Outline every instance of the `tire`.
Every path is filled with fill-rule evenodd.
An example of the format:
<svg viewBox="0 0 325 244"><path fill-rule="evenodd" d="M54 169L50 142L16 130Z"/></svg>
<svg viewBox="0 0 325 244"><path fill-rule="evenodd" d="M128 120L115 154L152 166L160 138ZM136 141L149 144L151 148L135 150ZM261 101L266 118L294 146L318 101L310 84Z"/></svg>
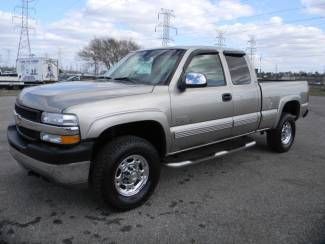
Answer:
<svg viewBox="0 0 325 244"><path fill-rule="evenodd" d="M270 148L274 151L278 152L279 153L283 153L289 151L294 141L296 131L295 118L292 114L284 113L281 118L276 128L271 130L267 132L267 143ZM287 127L287 131L291 131L291 136L284 136L286 135L281 132L286 129L283 127Z"/></svg>
<svg viewBox="0 0 325 244"><path fill-rule="evenodd" d="M161 167L159 154L152 144L146 140L135 136L123 136L115 139L103 146L98 152L95 158L91 176L92 187L97 197L99 197L105 201L111 208L122 211L133 209L141 205L151 196L159 181ZM127 187L128 180L135 181L134 179L140 177L137 173L147 175L147 177L142 177L142 179L138 184L134 183L130 185L135 187L129 191L126 187ZM138 170L134 170L132 163L136 166L135 162L139 162ZM131 166L132 170L128 171ZM119 180L119 184L115 182Z"/></svg>

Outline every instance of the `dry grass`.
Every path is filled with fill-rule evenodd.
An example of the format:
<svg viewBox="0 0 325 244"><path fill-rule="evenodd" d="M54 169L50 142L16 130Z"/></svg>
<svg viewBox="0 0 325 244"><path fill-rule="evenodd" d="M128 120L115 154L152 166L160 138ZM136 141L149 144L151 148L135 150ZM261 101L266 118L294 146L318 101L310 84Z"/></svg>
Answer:
<svg viewBox="0 0 325 244"><path fill-rule="evenodd" d="M10 90L6 89L0 89L0 97L3 96L17 96L21 91L22 90L18 90L10 89L12 90L8 89Z"/></svg>
<svg viewBox="0 0 325 244"><path fill-rule="evenodd" d="M324 87L318 86L310 86L310 96L325 96L325 87L323 86Z"/></svg>

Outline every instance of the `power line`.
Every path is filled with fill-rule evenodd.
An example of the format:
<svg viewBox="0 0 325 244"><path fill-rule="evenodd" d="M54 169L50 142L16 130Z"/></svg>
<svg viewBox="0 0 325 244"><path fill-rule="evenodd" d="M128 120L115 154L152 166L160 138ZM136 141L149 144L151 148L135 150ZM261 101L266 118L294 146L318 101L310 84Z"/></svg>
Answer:
<svg viewBox="0 0 325 244"><path fill-rule="evenodd" d="M6 49L7 55L7 66L10 67L11 63L11 50L10 49Z"/></svg>
<svg viewBox="0 0 325 244"><path fill-rule="evenodd" d="M299 23L297 22L311 21L323 19L325 19L325 17L314 17L312 18L298 19L285 22L284 23L284 24ZM252 31L252 30L247 29L245 30L237 31L226 34L228 35L236 35ZM273 26L277 24L275 23L264 23L266 24L261 24L257 26L259 27L264 27Z"/></svg>
<svg viewBox="0 0 325 244"><path fill-rule="evenodd" d="M159 28L161 31L161 35L160 39L162 40L162 46L167 46L169 42L173 41L173 40L170 36L170 30L175 30L176 36L177 34L177 28L171 25L171 18L175 18L175 15L173 10L168 9L164 9L162 8L158 14L158 19L159 23L157 24L155 28L155 31L156 33ZM162 17L162 21L161 19Z"/></svg>
<svg viewBox="0 0 325 244"><path fill-rule="evenodd" d="M256 46L256 40L254 35L251 35L249 40L248 43L248 47L247 49L249 53L251 64L254 68L255 70L255 62Z"/></svg>
<svg viewBox="0 0 325 244"><path fill-rule="evenodd" d="M30 3L31 3L35 0L21 0L21 6L16 6L15 10L19 9L20 13L19 15L15 14L12 19L17 18L20 20L20 27L19 25L20 31L20 35L18 48L17 57L16 61L17 60L21 58L31 57L32 56L31 49L29 32L31 28L29 23L30 19L30 12L33 8L30 8Z"/></svg>
<svg viewBox="0 0 325 244"><path fill-rule="evenodd" d="M250 18L254 18L263 16L276 14L281 13L289 12L294 11L305 9L316 7L320 7L325 6L325 3L320 3L322 4L314 4L307 6L293 8L279 9L274 11L266 12L259 14L248 16L240 17L238 18L245 19Z"/></svg>
<svg viewBox="0 0 325 244"><path fill-rule="evenodd" d="M217 38L217 44L216 42L217 47L222 48L223 48L227 45L225 44L226 38L224 36L225 33L222 31L217 31L217 35L216 40Z"/></svg>

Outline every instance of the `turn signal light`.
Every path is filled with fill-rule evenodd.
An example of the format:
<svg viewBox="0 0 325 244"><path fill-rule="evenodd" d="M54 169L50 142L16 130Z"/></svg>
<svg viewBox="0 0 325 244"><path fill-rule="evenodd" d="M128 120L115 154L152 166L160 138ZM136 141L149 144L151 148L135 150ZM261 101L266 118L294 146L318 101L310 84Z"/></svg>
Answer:
<svg viewBox="0 0 325 244"><path fill-rule="evenodd" d="M45 133L41 133L41 140L57 144L67 145L71 144L75 144L79 142L80 142L80 136L78 135L56 135Z"/></svg>

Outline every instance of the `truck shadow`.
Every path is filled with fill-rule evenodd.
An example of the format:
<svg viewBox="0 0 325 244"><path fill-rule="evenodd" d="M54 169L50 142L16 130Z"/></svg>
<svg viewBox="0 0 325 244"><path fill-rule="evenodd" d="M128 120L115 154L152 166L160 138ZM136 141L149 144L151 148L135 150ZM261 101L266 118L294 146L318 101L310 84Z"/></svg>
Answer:
<svg viewBox="0 0 325 244"><path fill-rule="evenodd" d="M7 183L12 189L3 200L2 206L9 206L10 211L0 210L1 215L0 222L0 231L9 241L11 233L25 233L31 230L26 227L33 226L33 229L54 228L63 230L72 235L77 230L86 238L102 241L105 239L105 232L100 233L97 229L101 227L123 233L133 231L147 223L151 223L158 220L162 221L166 218L180 214L190 214L192 210L204 207L204 202L213 201L219 195L206 188L213 180L215 189L225 184L223 181L232 181L233 174L243 169L244 164L259 160L262 154L271 153L266 145L264 137L257 137L257 146L247 151L239 152L225 157L178 169L163 168L160 183L153 196L142 206L134 210L122 213L114 211L93 196L91 189L86 185L81 185L70 187L58 185L44 180L40 177L28 176L25 171L20 170L12 174ZM14 214L8 214L14 210ZM75 227L73 223L77 223Z"/></svg>

